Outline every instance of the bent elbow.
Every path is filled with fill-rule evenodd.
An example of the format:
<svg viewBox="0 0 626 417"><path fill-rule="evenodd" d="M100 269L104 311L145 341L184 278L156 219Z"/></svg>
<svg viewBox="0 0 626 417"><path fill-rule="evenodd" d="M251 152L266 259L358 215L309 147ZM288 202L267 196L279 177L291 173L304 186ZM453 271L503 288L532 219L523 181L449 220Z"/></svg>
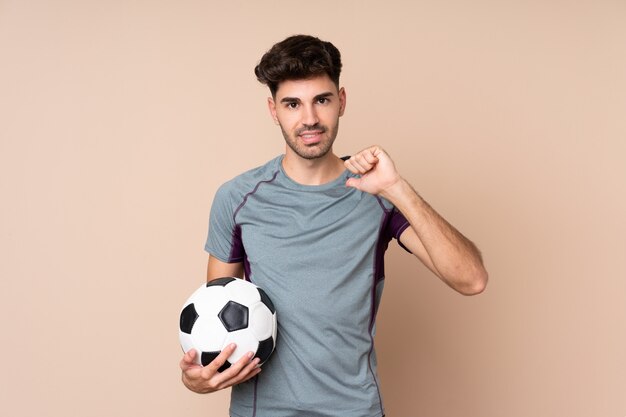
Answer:
<svg viewBox="0 0 626 417"><path fill-rule="evenodd" d="M488 274L484 267L481 271L477 272L462 289L458 289L460 293L467 296L477 295L483 292L486 288L488 280Z"/></svg>

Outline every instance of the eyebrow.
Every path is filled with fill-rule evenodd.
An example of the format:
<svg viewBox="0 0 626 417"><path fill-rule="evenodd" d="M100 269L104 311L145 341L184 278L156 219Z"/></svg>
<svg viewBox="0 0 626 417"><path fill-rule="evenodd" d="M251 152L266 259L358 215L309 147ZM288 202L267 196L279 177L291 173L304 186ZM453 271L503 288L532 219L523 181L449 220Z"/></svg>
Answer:
<svg viewBox="0 0 626 417"><path fill-rule="evenodd" d="M294 97L285 97L280 100L281 103L297 103L301 102L300 98ZM334 93L332 92L326 92L319 94L314 97L314 101L319 99L322 98L326 98L334 95Z"/></svg>

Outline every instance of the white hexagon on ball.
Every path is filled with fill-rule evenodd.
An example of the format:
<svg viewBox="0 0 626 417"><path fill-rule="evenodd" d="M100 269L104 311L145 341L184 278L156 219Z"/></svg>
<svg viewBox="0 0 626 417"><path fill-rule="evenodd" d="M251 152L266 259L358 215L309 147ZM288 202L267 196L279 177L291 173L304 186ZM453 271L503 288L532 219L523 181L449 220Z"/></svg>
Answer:
<svg viewBox="0 0 626 417"><path fill-rule="evenodd" d="M250 328L251 330L259 341L264 340L272 336L275 325L274 316L264 303L258 302L250 309L249 314Z"/></svg>
<svg viewBox="0 0 626 417"><path fill-rule="evenodd" d="M260 295L257 288L254 284L250 285L252 283L240 279L232 282L228 284L225 288L229 294L229 299L240 304L247 306L251 306L256 302L260 301Z"/></svg>
<svg viewBox="0 0 626 417"><path fill-rule="evenodd" d="M210 316L200 315L200 316L195 323L191 334L194 347L204 352L218 351L222 350L228 333L217 316Z"/></svg>

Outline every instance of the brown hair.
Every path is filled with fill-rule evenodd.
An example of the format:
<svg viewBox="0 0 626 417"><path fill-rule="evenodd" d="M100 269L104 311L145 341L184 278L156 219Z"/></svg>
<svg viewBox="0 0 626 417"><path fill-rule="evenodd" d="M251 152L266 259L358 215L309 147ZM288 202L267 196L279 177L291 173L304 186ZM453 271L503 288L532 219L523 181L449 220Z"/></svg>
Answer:
<svg viewBox="0 0 626 417"><path fill-rule="evenodd" d="M340 52L332 43L323 41L315 37L307 35L294 35L272 46L272 48L264 54L260 62L255 68L255 73L258 80L269 87L271 94L275 96L279 83L286 80L303 79L325 74L339 87L339 78L342 66Z"/></svg>

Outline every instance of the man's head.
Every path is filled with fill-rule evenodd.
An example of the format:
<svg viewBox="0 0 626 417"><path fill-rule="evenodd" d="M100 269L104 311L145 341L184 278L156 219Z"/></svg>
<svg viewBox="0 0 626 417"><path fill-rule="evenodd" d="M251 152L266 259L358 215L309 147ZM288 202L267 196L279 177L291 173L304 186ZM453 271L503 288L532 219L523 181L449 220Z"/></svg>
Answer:
<svg viewBox="0 0 626 417"><path fill-rule="evenodd" d="M340 52L332 43L323 41L315 37L306 35L294 35L276 44L267 52L263 56L260 62L255 68L255 73L258 80L268 86L274 99L281 81L294 80L307 79L326 74L335 84L339 89L339 79L342 66Z"/></svg>
<svg viewBox="0 0 626 417"><path fill-rule="evenodd" d="M273 119L280 127L287 145L287 158L298 157L309 160L323 158L329 154L337 135L339 119L345 110L346 96L344 89L339 87L339 77L341 69L340 53L332 44L311 36L297 35L288 38L272 47L264 56L255 70L258 79L269 87L272 94L268 99L268 108Z"/></svg>

